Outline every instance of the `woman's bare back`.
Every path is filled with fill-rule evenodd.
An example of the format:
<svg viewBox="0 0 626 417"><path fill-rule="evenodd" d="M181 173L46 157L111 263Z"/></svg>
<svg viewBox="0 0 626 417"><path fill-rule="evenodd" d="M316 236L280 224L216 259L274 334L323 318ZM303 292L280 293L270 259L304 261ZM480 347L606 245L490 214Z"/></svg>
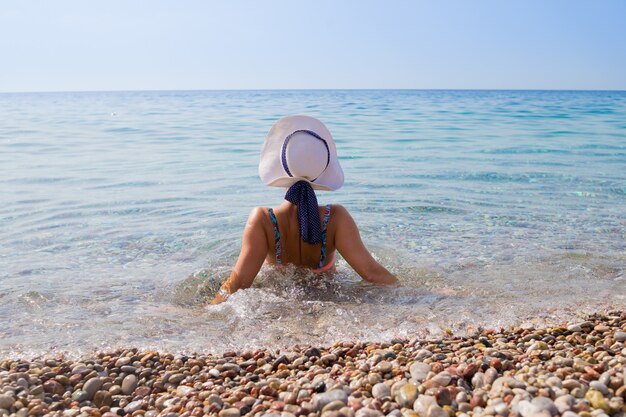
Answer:
<svg viewBox="0 0 626 417"><path fill-rule="evenodd" d="M322 243L310 244L301 239L299 227L297 206L285 201L279 206L272 209L276 219L280 237L280 259L283 264L292 264L312 269L318 269L322 252ZM331 205L326 229L325 258L324 266L334 260L336 227L333 218L334 207ZM267 220L264 225L269 250L265 261L271 264L276 264L276 246L275 241L276 231L266 208ZM321 225L323 224L327 206L318 207Z"/></svg>

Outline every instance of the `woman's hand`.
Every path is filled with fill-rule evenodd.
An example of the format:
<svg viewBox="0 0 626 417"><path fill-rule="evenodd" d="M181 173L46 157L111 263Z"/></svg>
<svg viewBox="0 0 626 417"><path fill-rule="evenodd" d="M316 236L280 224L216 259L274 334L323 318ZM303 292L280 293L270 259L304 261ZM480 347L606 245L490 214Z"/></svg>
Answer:
<svg viewBox="0 0 626 417"><path fill-rule="evenodd" d="M219 304L225 301L227 297L226 297L221 293L218 292L218 293L213 299L210 303L214 305Z"/></svg>

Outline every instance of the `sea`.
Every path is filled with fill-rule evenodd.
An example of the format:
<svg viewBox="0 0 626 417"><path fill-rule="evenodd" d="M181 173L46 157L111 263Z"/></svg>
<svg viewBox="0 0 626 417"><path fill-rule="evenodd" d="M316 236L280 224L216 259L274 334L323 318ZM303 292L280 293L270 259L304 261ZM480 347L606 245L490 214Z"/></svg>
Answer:
<svg viewBox="0 0 626 417"><path fill-rule="evenodd" d="M268 90L260 91L167 91L44 93L0 93L0 357L82 356L123 347L179 353L212 353L259 348L288 349L296 345L329 346L340 340L378 342L463 336L482 328L551 326L582 319L586 314L626 308L626 91L320 90ZM266 133L281 116L303 113L323 120L333 134L346 181L338 192L317 192L320 203L344 204L358 224L362 238L372 255L400 279L398 287L380 287L363 281L339 255L336 274L324 278L293 267L277 270L265 265L250 288L236 293L218 306L207 304L236 261L247 216L253 207L280 205L285 190L263 186L258 176L259 153Z"/></svg>

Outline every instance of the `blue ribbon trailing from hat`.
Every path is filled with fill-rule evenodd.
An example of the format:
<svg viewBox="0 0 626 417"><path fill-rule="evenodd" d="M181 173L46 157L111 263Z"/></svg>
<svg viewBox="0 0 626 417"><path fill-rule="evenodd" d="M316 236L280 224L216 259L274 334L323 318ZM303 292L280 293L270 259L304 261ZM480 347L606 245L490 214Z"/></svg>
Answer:
<svg viewBox="0 0 626 417"><path fill-rule="evenodd" d="M316 195L310 183L306 181L302 180L293 184L288 190L285 196L285 199L298 207L298 218L301 237L303 241L312 244L322 243L322 230L317 200Z"/></svg>

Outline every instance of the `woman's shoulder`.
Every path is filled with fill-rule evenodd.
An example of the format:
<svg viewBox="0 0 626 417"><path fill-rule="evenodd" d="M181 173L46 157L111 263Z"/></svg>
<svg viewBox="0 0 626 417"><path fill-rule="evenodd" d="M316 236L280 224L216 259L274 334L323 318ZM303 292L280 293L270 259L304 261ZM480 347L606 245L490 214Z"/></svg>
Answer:
<svg viewBox="0 0 626 417"><path fill-rule="evenodd" d="M331 213L334 217L336 215L342 216L350 213L348 211L345 207L340 204L330 204L327 206L330 206Z"/></svg>
<svg viewBox="0 0 626 417"><path fill-rule="evenodd" d="M336 224L340 224L347 218L351 218L349 211L345 207L340 204L332 204L329 215L329 220L331 219L335 220L332 222Z"/></svg>
<svg viewBox="0 0 626 417"><path fill-rule="evenodd" d="M248 225L263 224L268 218L269 207L258 206L253 208L250 212L248 219Z"/></svg>

